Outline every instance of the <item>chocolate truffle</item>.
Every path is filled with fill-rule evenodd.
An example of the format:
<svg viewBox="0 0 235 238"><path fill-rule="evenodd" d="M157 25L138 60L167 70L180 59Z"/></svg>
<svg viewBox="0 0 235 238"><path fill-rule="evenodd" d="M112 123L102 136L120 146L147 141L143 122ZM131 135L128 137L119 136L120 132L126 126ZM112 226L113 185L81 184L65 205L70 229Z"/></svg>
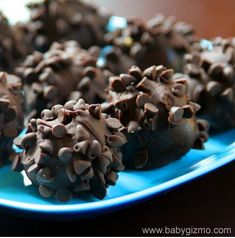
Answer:
<svg viewBox="0 0 235 238"><path fill-rule="evenodd" d="M21 161L17 156L13 163L13 169L19 171L23 167L27 175L34 185L38 186L40 194L45 198L55 196L58 201L65 202L72 198L73 195L78 195L82 193L86 193L93 194L96 198L103 199L106 194L106 190L109 185L115 185L119 171L123 170L122 157L120 152L120 148L126 141L125 136L120 132L122 125L119 120L112 118L107 118L107 115L101 113L101 106L98 104L85 105L84 99L76 101L68 101L64 106L60 105L53 106L51 110L45 109L42 113L42 119L31 119L25 136L21 139L20 144L24 149Z"/></svg>
<svg viewBox="0 0 235 238"><path fill-rule="evenodd" d="M32 48L43 52L47 51L52 42L56 41L75 40L84 48L88 48L93 45L98 45L102 44L106 24L110 16L102 10L78 0L45 0L39 3L32 3L28 5L31 12L30 21L21 26L25 33L26 41L33 46Z"/></svg>
<svg viewBox="0 0 235 238"><path fill-rule="evenodd" d="M23 100L22 87L22 83L20 79L14 75L8 74L4 72L0 72L0 136L0 165L2 165L3 161L13 152L12 148L13 140L23 128L23 119L22 106Z"/></svg>
<svg viewBox="0 0 235 238"><path fill-rule="evenodd" d="M182 55L190 50L191 43L194 39L193 31L191 26L172 17L165 17L160 14L146 22L139 19L128 20L127 27L106 34L105 39L110 44L120 48L127 55L134 60L136 65L143 69L152 65L158 64L162 64L169 67L172 67L176 70L180 70L182 66Z"/></svg>
<svg viewBox="0 0 235 238"><path fill-rule="evenodd" d="M7 19L0 11L0 71L14 72L13 71L14 67L24 54L25 53L20 44L18 44L17 38L13 29L9 24Z"/></svg>
<svg viewBox="0 0 235 238"><path fill-rule="evenodd" d="M17 69L18 74L23 78L25 83L24 86L26 97L25 104L27 115L38 117L44 108L50 108L52 105L65 103L69 98L76 99L83 97L87 103L95 103L103 101L105 98L104 88L105 90L110 74L108 71L96 67L97 56L99 48L95 47L91 47L88 51L81 49L75 41L70 41L62 44L56 43L53 44L48 52L44 53L35 52L26 58L25 62L19 67ZM80 91L75 93L76 88Z"/></svg>
<svg viewBox="0 0 235 238"><path fill-rule="evenodd" d="M216 132L235 127L235 72L234 68L235 62L235 38L229 39L216 38L211 41L202 40L194 44L194 50L192 53L185 55L185 63L184 72L190 77L189 84L189 94L192 100L201 105L201 108L198 112L198 117L207 119L210 124L211 132Z"/></svg>
<svg viewBox="0 0 235 238"><path fill-rule="evenodd" d="M199 109L199 105L190 101L187 95L187 81L185 77L179 77L173 74L173 70L160 66L152 66L142 71L136 66L130 67L129 74L120 74L120 76L114 76L110 78L109 95L109 103L103 104L101 109L119 120L127 129L122 131L126 134L128 142L122 147L123 159L124 165L128 168L147 169L164 165L171 161L178 159L189 151L191 148L202 149L204 143L208 137L207 133L208 125L206 121L196 119L195 114Z"/></svg>

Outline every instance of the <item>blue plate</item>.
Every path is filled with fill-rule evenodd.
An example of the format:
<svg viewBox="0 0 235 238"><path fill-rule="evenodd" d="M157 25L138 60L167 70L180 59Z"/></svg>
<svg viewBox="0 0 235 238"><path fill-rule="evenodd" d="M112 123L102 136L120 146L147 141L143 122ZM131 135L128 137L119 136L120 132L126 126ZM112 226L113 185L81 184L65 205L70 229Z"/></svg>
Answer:
<svg viewBox="0 0 235 238"><path fill-rule="evenodd" d="M177 161L173 162L167 166L149 171L129 171L121 172L117 185L108 189L108 194L104 200L98 200L88 196L83 196L79 198L75 198L71 201L65 204L58 203L53 199L46 200L40 197L36 188L32 186L23 174L10 172L9 167L4 167L0 169L0 205L21 210L35 212L50 215L65 215L71 213L81 216L88 216L114 210L124 206L133 204L137 202L151 197L172 188L198 177L222 166L234 160L235 158L235 130L233 130L211 137L206 144L206 149L202 151L198 150L191 150L188 154Z"/></svg>

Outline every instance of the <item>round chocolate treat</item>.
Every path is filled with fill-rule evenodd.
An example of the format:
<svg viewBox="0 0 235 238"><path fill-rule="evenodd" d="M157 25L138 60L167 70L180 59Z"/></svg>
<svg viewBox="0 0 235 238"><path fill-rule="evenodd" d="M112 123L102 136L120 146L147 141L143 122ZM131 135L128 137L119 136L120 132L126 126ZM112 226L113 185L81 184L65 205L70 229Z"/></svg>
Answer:
<svg viewBox="0 0 235 238"><path fill-rule="evenodd" d="M192 27L184 22L177 21L175 18L171 17L166 18L161 15L158 15L146 22L137 19L129 20L127 23L127 27L106 34L105 38L108 43L120 48L126 54L133 59L136 65L143 69L151 65L160 64L180 70L182 66L182 55L190 50L190 45L194 38Z"/></svg>
<svg viewBox="0 0 235 238"><path fill-rule="evenodd" d="M78 0L45 0L39 3L32 3L28 5L31 12L30 21L21 26L25 33L26 40L32 48L43 52L47 51L51 43L55 41L76 40L83 48L87 48L93 45L100 45L103 41L103 35L105 32L105 26L110 16L102 10Z"/></svg>
<svg viewBox="0 0 235 238"><path fill-rule="evenodd" d="M120 120L127 130L123 129L126 134L128 142L122 147L123 159L123 163L127 168L146 169L161 166L171 161L178 159L186 153L192 148L202 149L204 141L206 141L208 137L207 133L208 125L206 121L196 119L195 114L199 109L199 105L190 101L187 95L187 81L185 77L178 78L173 74L173 70L160 66L151 66L142 72L136 65L129 69L129 74L123 74L110 78L109 95L109 103L102 104L102 110L107 113Z"/></svg>
<svg viewBox="0 0 235 238"><path fill-rule="evenodd" d="M87 105L82 98L77 101L68 101L64 106L60 105L53 106L51 110L45 109L41 115L42 119L32 119L28 125L27 134L18 142L23 147L24 151L21 159L15 158L13 165L13 169L19 171L23 167L27 175L34 185L38 186L40 194L45 198L55 196L59 201L64 202L72 198L73 195L84 193L89 193L100 199L104 199L108 185L115 185L118 178L117 172L123 170L122 157L120 152L120 148L126 141L125 136L120 132L122 125L119 120L112 118L107 118L107 115L101 113L101 106L98 104Z"/></svg>
<svg viewBox="0 0 235 238"><path fill-rule="evenodd" d="M23 128L23 123L22 102L23 104L22 84L21 79L13 75L8 74L4 72L0 72L0 135L1 133L0 140L0 165L7 157L13 152L12 148L13 140Z"/></svg>
<svg viewBox="0 0 235 238"><path fill-rule="evenodd" d="M14 67L19 60L23 55L24 51L18 43L15 33L13 29L9 24L7 19L0 11L0 71L14 72L13 71Z"/></svg>
<svg viewBox="0 0 235 238"><path fill-rule="evenodd" d="M203 40L194 44L194 51L190 54L185 55L185 63L184 72L190 77L189 84L189 94L192 100L201 105L201 108L198 112L198 117L207 119L210 124L211 131L215 132L235 127L235 72L234 68L235 60L235 38L229 39L217 38L211 41Z"/></svg>
<svg viewBox="0 0 235 238"><path fill-rule="evenodd" d="M99 47L91 47L88 51L81 49L75 41L69 41L62 44L56 43L53 44L48 52L44 53L35 52L26 58L25 62L19 67L17 69L18 74L23 78L25 83L24 86L26 97L25 104L26 112L33 116L38 117L44 108L50 108L52 105L65 103L69 98L76 99L83 97L87 103L95 103L104 101L105 97L104 89L106 88L110 74L107 70L100 69L96 67L96 63L99 52ZM80 92L72 92L77 89Z"/></svg>

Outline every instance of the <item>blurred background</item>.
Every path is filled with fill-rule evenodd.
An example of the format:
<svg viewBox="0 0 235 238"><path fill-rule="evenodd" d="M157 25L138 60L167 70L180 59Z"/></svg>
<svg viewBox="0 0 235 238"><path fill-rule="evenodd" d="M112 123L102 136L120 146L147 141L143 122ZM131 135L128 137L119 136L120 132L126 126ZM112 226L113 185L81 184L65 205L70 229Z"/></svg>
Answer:
<svg viewBox="0 0 235 238"><path fill-rule="evenodd" d="M182 20L193 25L197 32L198 36L208 38L216 36L220 36L227 37L235 35L235 0L223 0L218 1L214 0L124 0L120 1L116 0L85 0L88 2L93 2L106 8L111 10L116 15L128 17L139 17L147 19L158 13L162 13L167 16L172 15L176 17L180 20ZM0 9L3 10L13 23L19 19L26 20L28 16L28 13L23 4L31 0L0 0Z"/></svg>

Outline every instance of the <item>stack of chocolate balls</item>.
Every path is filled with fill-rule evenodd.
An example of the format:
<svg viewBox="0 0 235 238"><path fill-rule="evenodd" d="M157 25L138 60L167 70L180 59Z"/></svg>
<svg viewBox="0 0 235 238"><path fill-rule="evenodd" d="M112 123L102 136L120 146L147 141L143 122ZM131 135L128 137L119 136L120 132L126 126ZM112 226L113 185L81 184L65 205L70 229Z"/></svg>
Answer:
<svg viewBox="0 0 235 238"><path fill-rule="evenodd" d="M191 26L174 18L157 15L146 22L140 19L123 19L124 25L111 32L109 30L111 15L78 0L45 0L40 3L29 4L31 16L28 22L15 26L10 26L4 16L0 15L0 69L7 72L0 72L0 117L1 123L0 132L0 163L7 164L7 158L11 158L12 169L17 172L24 171L33 184L44 198L54 197L63 203L81 194L89 194L101 200L105 197L109 186L118 183L118 172L127 169L144 170L153 169L179 159L191 149L204 149L208 136L209 125L212 133L235 127L235 85L235 74L234 70L235 58L235 39L216 38L212 40L198 39ZM12 149L13 140L23 152L17 153ZM27 132L22 136L17 136L25 126Z"/></svg>

